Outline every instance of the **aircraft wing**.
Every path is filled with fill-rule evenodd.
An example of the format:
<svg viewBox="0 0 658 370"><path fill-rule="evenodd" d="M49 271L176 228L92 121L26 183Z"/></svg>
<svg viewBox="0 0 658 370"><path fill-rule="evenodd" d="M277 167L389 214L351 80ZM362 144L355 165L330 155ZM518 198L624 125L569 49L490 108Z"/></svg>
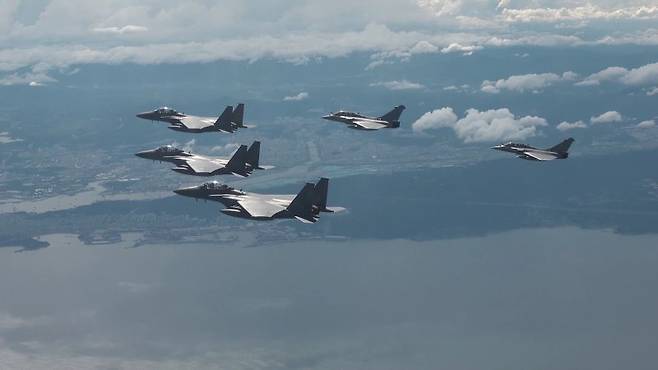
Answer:
<svg viewBox="0 0 658 370"><path fill-rule="evenodd" d="M215 161L203 158L192 158L184 160L184 161L190 169L197 173L211 173L217 170L221 169L225 167L225 163L219 161Z"/></svg>
<svg viewBox="0 0 658 370"><path fill-rule="evenodd" d="M246 212L253 217L272 217L276 214L284 210L285 207L278 205L270 203L266 201L260 199L248 198L244 198L237 201L238 205Z"/></svg>
<svg viewBox="0 0 658 370"><path fill-rule="evenodd" d="M524 151L523 154L532 158L540 161L544 161L553 160L557 158L558 157L549 153L530 151Z"/></svg>
<svg viewBox="0 0 658 370"><path fill-rule="evenodd" d="M352 123L355 127L356 128L366 130L377 130L383 128L387 127L386 126L385 124L374 121L364 120L354 120L356 121L352 121Z"/></svg>
<svg viewBox="0 0 658 370"><path fill-rule="evenodd" d="M188 116L180 118L180 123L184 126L189 129L203 129L214 125L214 123L206 118L199 117L193 116Z"/></svg>
<svg viewBox="0 0 658 370"><path fill-rule="evenodd" d="M272 204L278 205L284 207L288 207L296 195L295 194L285 195L279 195L257 194L251 194L246 197L251 199L255 199L259 201L266 202Z"/></svg>

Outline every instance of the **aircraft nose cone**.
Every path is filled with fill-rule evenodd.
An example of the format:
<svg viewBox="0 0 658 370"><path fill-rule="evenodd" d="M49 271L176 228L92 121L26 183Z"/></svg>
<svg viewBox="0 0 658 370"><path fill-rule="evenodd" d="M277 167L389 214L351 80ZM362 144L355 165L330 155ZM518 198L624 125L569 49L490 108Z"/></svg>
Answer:
<svg viewBox="0 0 658 370"><path fill-rule="evenodd" d="M182 188L172 191L175 193L179 195L186 196L191 196L194 194L195 190L195 188Z"/></svg>
<svg viewBox="0 0 658 370"><path fill-rule="evenodd" d="M329 114L321 117L324 119L329 119L333 116L331 114Z"/></svg>
<svg viewBox="0 0 658 370"><path fill-rule="evenodd" d="M173 192L179 195L186 196L189 194L189 189L183 188L181 189L179 189L173 190Z"/></svg>
<svg viewBox="0 0 658 370"><path fill-rule="evenodd" d="M136 117L144 119L149 119L150 113L151 112L142 112L144 113L140 113L136 114Z"/></svg>
<svg viewBox="0 0 658 370"><path fill-rule="evenodd" d="M147 151L143 151L141 152L135 153L135 156L137 156L141 158L148 158L148 153Z"/></svg>

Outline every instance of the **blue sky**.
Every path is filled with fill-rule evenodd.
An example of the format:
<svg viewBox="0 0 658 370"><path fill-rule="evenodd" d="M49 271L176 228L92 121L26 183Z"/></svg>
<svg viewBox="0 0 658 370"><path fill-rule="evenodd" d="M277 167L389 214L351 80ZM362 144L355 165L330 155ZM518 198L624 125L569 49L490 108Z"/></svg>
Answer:
<svg viewBox="0 0 658 370"><path fill-rule="evenodd" d="M79 0L28 1L2 0L0 6L0 42L5 46L0 52L0 85L57 85L64 76L74 74L87 65L98 64L117 65L127 64L150 65L272 60L298 65L365 54L371 59L363 68L370 71L397 64L403 64L423 56L457 55L468 58L488 50L511 50L519 47L555 50L557 59L565 49L603 49L658 45L658 1L591 1L386 0L375 3L345 1L279 1L274 3L257 1L131 1L109 0L91 2ZM511 62L507 75L493 74L475 82L441 86L444 92L515 96L574 89L585 94L609 87L630 89L633 94L658 95L658 61L639 64L633 60L606 64L584 70L562 63L560 70L546 63L533 70L514 71L528 53L516 53L519 62ZM453 107L439 105L428 111L412 126L416 132L426 133L438 128L453 128L457 136L467 142L475 142L525 139L533 136L548 124L543 116L517 113L508 105L455 112ZM554 124L562 132L586 128L597 124L626 122L627 113L604 107L602 111L586 116L563 120ZM391 78L371 82L369 86L398 92L429 89L427 81L391 75ZM637 128L655 128L655 117L630 117ZM283 98L288 102L306 100L309 96L308 91L292 91Z"/></svg>

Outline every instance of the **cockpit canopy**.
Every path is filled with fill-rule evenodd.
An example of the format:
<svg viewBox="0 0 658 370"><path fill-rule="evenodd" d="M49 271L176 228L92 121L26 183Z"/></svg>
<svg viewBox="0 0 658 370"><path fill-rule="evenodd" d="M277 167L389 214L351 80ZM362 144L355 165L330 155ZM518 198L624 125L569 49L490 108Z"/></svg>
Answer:
<svg viewBox="0 0 658 370"><path fill-rule="evenodd" d="M170 155L174 155L184 153L184 151L175 147L171 145L166 145L160 147L156 149L156 152L163 154Z"/></svg>
<svg viewBox="0 0 658 370"><path fill-rule="evenodd" d="M232 189L230 187L224 184L220 183L216 181L211 181L213 182L208 182L201 185L201 189L205 190L224 191Z"/></svg>
<svg viewBox="0 0 658 370"><path fill-rule="evenodd" d="M171 108L165 106L163 107L157 108L155 112L160 115L163 116L171 116L176 115L179 113L177 111Z"/></svg>
<svg viewBox="0 0 658 370"><path fill-rule="evenodd" d="M509 143L502 144L507 147L524 148L531 148L529 145L525 144L511 142L507 142Z"/></svg>
<svg viewBox="0 0 658 370"><path fill-rule="evenodd" d="M334 116L353 117L360 117L360 114L352 112L344 111L343 110L333 113Z"/></svg>

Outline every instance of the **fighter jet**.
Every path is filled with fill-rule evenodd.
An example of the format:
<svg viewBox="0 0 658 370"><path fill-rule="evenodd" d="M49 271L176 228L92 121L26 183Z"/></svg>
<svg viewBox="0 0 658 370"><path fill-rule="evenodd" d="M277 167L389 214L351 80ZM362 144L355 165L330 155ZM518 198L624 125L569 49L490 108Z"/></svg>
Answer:
<svg viewBox="0 0 658 370"><path fill-rule="evenodd" d="M220 212L235 217L258 220L289 219L293 218L305 223L313 223L318 220L320 213L327 212L331 213L345 210L340 207L327 207L327 202L329 179L322 178L315 184L307 182L298 194L276 195L252 193L234 189L226 185L215 182L206 183L198 186L179 189L174 192L180 195L201 199L221 202L226 208Z"/></svg>
<svg viewBox="0 0 658 370"><path fill-rule="evenodd" d="M243 124L244 114L244 104L239 103L234 111L233 106L227 106L224 111L218 118L187 115L168 107L162 107L150 112L137 113L137 117L153 121L162 121L170 124L169 128L176 131L195 133L216 131L220 132L233 133L239 128L244 128L249 127Z"/></svg>
<svg viewBox="0 0 658 370"><path fill-rule="evenodd" d="M151 150L142 151L134 154L139 157L153 160L170 162L177 165L172 170L185 174L199 176L211 176L229 174L242 177L247 177L256 169L262 170L274 168L271 166L261 166L259 162L260 146L260 141L254 141L249 148L245 145L241 145L229 158L210 157L191 153L170 145L167 145Z"/></svg>
<svg viewBox="0 0 658 370"><path fill-rule="evenodd" d="M508 152L516 154L518 158L535 161L547 161L557 159L564 159L568 158L568 151L571 145L575 140L572 138L568 138L559 144L547 149L538 149L525 144L519 144L510 142L492 147L492 149Z"/></svg>
<svg viewBox="0 0 658 370"><path fill-rule="evenodd" d="M345 111L340 111L321 117L324 119L345 123L350 128L362 130L378 130L384 128L397 128L400 126L399 117L406 108L403 104L395 107L391 111L380 117L369 117L356 113Z"/></svg>

